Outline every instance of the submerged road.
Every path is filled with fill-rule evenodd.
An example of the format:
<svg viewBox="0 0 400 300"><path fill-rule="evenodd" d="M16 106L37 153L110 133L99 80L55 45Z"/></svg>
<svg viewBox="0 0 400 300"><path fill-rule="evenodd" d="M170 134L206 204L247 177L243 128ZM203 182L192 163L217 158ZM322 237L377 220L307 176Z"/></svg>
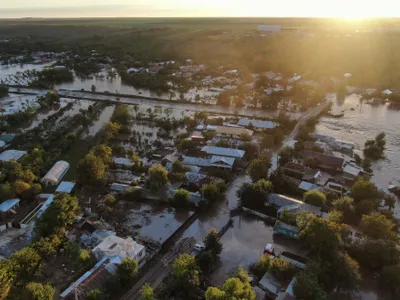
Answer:
<svg viewBox="0 0 400 300"><path fill-rule="evenodd" d="M226 107L218 105L184 102L173 100L150 98L132 95L105 94L66 90L58 90L59 93L62 98L65 98L94 101L108 101L117 103L121 103L133 105L146 105L156 107L156 106L165 108L169 108L182 111L188 110L191 111L207 111L215 114L234 115L236 114L240 116L249 117L253 117L274 119L278 116L278 112L270 112L255 108L236 107ZM23 88L9 87L9 93L37 96L43 95L47 93L47 90L41 90L25 87ZM302 116L297 113L292 113L291 117L296 119Z"/></svg>

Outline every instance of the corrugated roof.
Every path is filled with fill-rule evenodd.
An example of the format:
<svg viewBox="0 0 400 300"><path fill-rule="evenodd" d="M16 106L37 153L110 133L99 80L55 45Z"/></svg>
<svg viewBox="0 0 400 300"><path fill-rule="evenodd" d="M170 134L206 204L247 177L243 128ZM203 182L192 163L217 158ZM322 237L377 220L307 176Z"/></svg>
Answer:
<svg viewBox="0 0 400 300"><path fill-rule="evenodd" d="M210 159L206 158L197 157L185 156L183 159L182 164L187 165L191 165L203 167L207 167L210 166Z"/></svg>
<svg viewBox="0 0 400 300"><path fill-rule="evenodd" d="M244 154L245 156L245 151L237 149L228 148L220 147L209 146L205 146L200 150L202 151L208 153L206 154L214 155L232 157L239 158L243 158Z"/></svg>
<svg viewBox="0 0 400 300"><path fill-rule="evenodd" d="M131 160L127 158L113 157L112 160L118 165L122 165L127 166L129 167L134 165L134 164Z"/></svg>
<svg viewBox="0 0 400 300"><path fill-rule="evenodd" d="M305 203L299 200L282 195L273 193L267 195L267 199L269 204L273 204L277 206L278 207L283 207L297 204L301 204Z"/></svg>
<svg viewBox="0 0 400 300"><path fill-rule="evenodd" d="M0 204L0 212L7 212L20 202L20 199L16 198L14 199L10 199L5 201L1 203Z"/></svg>
<svg viewBox="0 0 400 300"><path fill-rule="evenodd" d="M14 150L6 150L0 154L0 161L6 161L17 160L19 159L27 153L26 151Z"/></svg>
<svg viewBox="0 0 400 300"><path fill-rule="evenodd" d="M218 164L220 163L225 164L230 166L234 166L233 165L235 161L235 158L231 157L221 156L212 156L211 159L211 165Z"/></svg>
<svg viewBox="0 0 400 300"><path fill-rule="evenodd" d="M304 191L308 191L313 189L317 189L319 187L311 183L304 181L302 181L299 186L299 190L300 189Z"/></svg>
<svg viewBox="0 0 400 300"><path fill-rule="evenodd" d="M57 188L55 192L60 192L71 193L72 189L74 188L75 184L74 182L64 181L62 181Z"/></svg>

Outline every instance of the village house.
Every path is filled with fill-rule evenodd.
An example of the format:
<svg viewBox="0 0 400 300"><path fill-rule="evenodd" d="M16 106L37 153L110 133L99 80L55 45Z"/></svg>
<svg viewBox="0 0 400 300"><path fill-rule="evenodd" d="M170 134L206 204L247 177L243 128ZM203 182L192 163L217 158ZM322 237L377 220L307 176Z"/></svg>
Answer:
<svg viewBox="0 0 400 300"><path fill-rule="evenodd" d="M317 167L327 171L336 172L342 171L344 162L344 159L342 158L337 157L319 153L307 150L303 151L303 156L304 162L306 166Z"/></svg>
<svg viewBox="0 0 400 300"><path fill-rule="evenodd" d="M237 124L244 127L247 127L251 125L255 130L259 130L271 129L276 127L280 125L279 124L275 122L271 121L255 120L256 119L241 118L238 122Z"/></svg>
<svg viewBox="0 0 400 300"><path fill-rule="evenodd" d="M247 135L252 136L254 131L243 128L227 126L216 126L215 132L216 132L217 137L223 137L240 139L243 135Z"/></svg>

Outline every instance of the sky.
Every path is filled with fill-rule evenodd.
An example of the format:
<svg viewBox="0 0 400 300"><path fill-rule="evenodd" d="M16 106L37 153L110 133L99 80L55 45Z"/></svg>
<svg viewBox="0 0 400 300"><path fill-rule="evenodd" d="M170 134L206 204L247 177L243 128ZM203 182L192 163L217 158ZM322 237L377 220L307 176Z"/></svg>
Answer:
<svg viewBox="0 0 400 300"><path fill-rule="evenodd" d="M374 17L400 17L400 0L394 0L265 0L11 0L0 0L0 18L29 17L43 17L47 18L70 17L334 17L351 18Z"/></svg>

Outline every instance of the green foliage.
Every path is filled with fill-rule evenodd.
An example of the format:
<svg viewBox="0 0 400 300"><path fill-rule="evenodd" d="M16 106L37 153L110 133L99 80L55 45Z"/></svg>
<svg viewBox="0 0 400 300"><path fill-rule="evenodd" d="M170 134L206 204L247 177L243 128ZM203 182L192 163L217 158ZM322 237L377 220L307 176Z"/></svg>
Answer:
<svg viewBox="0 0 400 300"><path fill-rule="evenodd" d="M91 290L87 295L87 300L103 300L104 298L104 294L101 290L97 289L93 289L95 290Z"/></svg>
<svg viewBox="0 0 400 300"><path fill-rule="evenodd" d="M38 101L41 107L44 108L48 108L52 106L60 101L60 96L56 92L48 91L46 95L42 97L39 97Z"/></svg>
<svg viewBox="0 0 400 300"><path fill-rule="evenodd" d="M259 259L252 267L252 271L258 278L262 278L269 268L271 263L271 259L270 255L264 255L259 258Z"/></svg>
<svg viewBox="0 0 400 300"><path fill-rule="evenodd" d="M59 84L65 82L73 82L73 74L70 70L66 69L61 69L47 68L49 69L44 69L40 71L35 71L34 69L34 74L33 78L29 84L30 88L31 87L46 89L50 89L54 87L54 85Z"/></svg>
<svg viewBox="0 0 400 300"><path fill-rule="evenodd" d="M311 214L309 214L307 219L301 230L300 238L305 246L310 250L311 255L320 258L324 259L328 259L331 255L331 253L338 251L342 248L342 238L341 240L342 229L339 225L325 220Z"/></svg>
<svg viewBox="0 0 400 300"><path fill-rule="evenodd" d="M195 145L192 141L187 139L184 139L180 141L176 146L179 151L182 151L192 149L196 146Z"/></svg>
<svg viewBox="0 0 400 300"><path fill-rule="evenodd" d="M126 258L122 260L120 264L117 265L117 272L116 272L118 279L121 284L122 285L126 285L136 276L138 268L138 264L136 260L128 257L126 257Z"/></svg>
<svg viewBox="0 0 400 300"><path fill-rule="evenodd" d="M121 128L121 126L119 123L111 122L107 122L105 125L103 130L104 132L105 137L107 140L112 139L117 137L120 132Z"/></svg>
<svg viewBox="0 0 400 300"><path fill-rule="evenodd" d="M249 282L242 282L239 278L233 277L234 278L229 278L225 281L224 285L220 288L214 287L209 287L206 292L206 300L256 300L256 295L254 291Z"/></svg>
<svg viewBox="0 0 400 300"><path fill-rule="evenodd" d="M172 172L181 173L187 172L190 169L184 166L183 165L181 161L178 160L176 161L172 164Z"/></svg>
<svg viewBox="0 0 400 300"><path fill-rule="evenodd" d="M7 89L9 88L3 85L0 85L0 98L8 96L9 90Z"/></svg>
<svg viewBox="0 0 400 300"><path fill-rule="evenodd" d="M77 170L78 181L85 184L97 184L102 181L105 175L106 167L101 157L96 156L92 153L88 153L83 159L79 161L78 165Z"/></svg>
<svg viewBox="0 0 400 300"><path fill-rule="evenodd" d="M210 274L215 263L215 259L212 254L211 251L202 251L197 255L196 256L196 262L203 274Z"/></svg>
<svg viewBox="0 0 400 300"><path fill-rule="evenodd" d="M10 260L0 260L0 297L4 295L6 293L10 286L16 275L16 274L13 270L12 265Z"/></svg>
<svg viewBox="0 0 400 300"><path fill-rule="evenodd" d="M215 229L216 228L212 228L209 232L204 241L205 249L206 251L210 251L213 256L213 257L217 257L222 251L222 244L219 239L220 239L220 237L218 233Z"/></svg>
<svg viewBox="0 0 400 300"><path fill-rule="evenodd" d="M67 227L71 225L77 216L79 208L79 203L77 198L65 193L61 193L56 195L53 202L50 206L36 222L36 230L39 232L40 236L46 237L51 235L56 234L60 231L65 231Z"/></svg>
<svg viewBox="0 0 400 300"><path fill-rule="evenodd" d="M49 284L44 284L33 282L31 282L26 285L25 290L23 293L23 299L30 300L52 300L55 292L54 288Z"/></svg>
<svg viewBox="0 0 400 300"><path fill-rule="evenodd" d="M240 197L241 203L243 206L256 208L263 207L265 202L266 202L266 198L267 194L272 192L273 187L271 182L264 179L263 179L251 184L244 184L238 191L238 196Z"/></svg>
<svg viewBox="0 0 400 300"><path fill-rule="evenodd" d="M18 276L26 276L36 269L40 262L41 257L40 256L32 247L26 247L14 253L9 260L10 260L13 272Z"/></svg>
<svg viewBox="0 0 400 300"><path fill-rule="evenodd" d="M210 202L215 202L213 201L219 200L224 197L223 192L218 185L214 184L204 184L202 188L202 194L203 194L205 199L206 199Z"/></svg>
<svg viewBox="0 0 400 300"><path fill-rule="evenodd" d="M91 153L97 157L101 158L103 162L105 165L109 165L112 161L112 148L105 144L101 144L96 146L91 150Z"/></svg>
<svg viewBox="0 0 400 300"><path fill-rule="evenodd" d="M328 220L333 223L340 224L344 223L343 222L343 214L342 212L335 210L333 210L329 212L328 216Z"/></svg>
<svg viewBox="0 0 400 300"><path fill-rule="evenodd" d="M261 159L256 159L251 162L248 169L249 174L252 180L255 182L261 179L268 179L268 172L271 166L271 162L267 159L263 159L259 158Z"/></svg>
<svg viewBox="0 0 400 300"><path fill-rule="evenodd" d="M366 199L378 199L381 195L377 188L375 184L369 181L362 179L360 179L355 183L351 189L351 195L353 199L357 202Z"/></svg>
<svg viewBox="0 0 400 300"><path fill-rule="evenodd" d="M292 161L294 157L295 153L295 149L289 146L285 146L280 150L278 154L279 156L279 163L282 167L283 166L287 163Z"/></svg>
<svg viewBox="0 0 400 300"><path fill-rule="evenodd" d="M246 160L250 161L257 158L259 155L260 151L260 147L258 144L254 143L246 143L241 147L240 148L246 152L244 157L245 157Z"/></svg>
<svg viewBox="0 0 400 300"><path fill-rule="evenodd" d="M154 292L153 289L150 284L147 283L142 287L141 291L141 295L139 299L140 300L155 300Z"/></svg>
<svg viewBox="0 0 400 300"><path fill-rule="evenodd" d="M365 142L364 155L366 157L373 160L376 160L381 159L386 148L386 142L385 138L386 136L384 132L382 132L376 136L374 140L369 140Z"/></svg>
<svg viewBox="0 0 400 300"><path fill-rule="evenodd" d="M180 254L175 260L173 266L173 281L176 288L178 288L181 293L186 295L192 291L199 286L200 282L199 273L199 268L197 265L194 257L188 254Z"/></svg>
<svg viewBox="0 0 400 300"><path fill-rule="evenodd" d="M153 189L157 189L163 186L167 183L168 179L168 171L160 164L154 164L149 168L148 172L150 185Z"/></svg>
<svg viewBox="0 0 400 300"><path fill-rule="evenodd" d="M392 231L396 225L390 220L389 220L383 215L379 213L373 213L369 215L362 215L362 222L361 226L364 233L368 236L374 239L390 239L397 240L397 235Z"/></svg>
<svg viewBox="0 0 400 300"><path fill-rule="evenodd" d="M397 245L394 241L389 240L377 239L378 240L366 238L355 242L349 247L349 253L359 262L361 266L366 268L372 271L379 270L384 267L387 266L395 265L400 263L400 251Z"/></svg>
<svg viewBox="0 0 400 300"><path fill-rule="evenodd" d="M310 190L304 194L304 201L305 203L317 206L324 206L327 200L325 194L316 190Z"/></svg>
<svg viewBox="0 0 400 300"><path fill-rule="evenodd" d="M296 297L296 299L301 300L324 300L328 299L327 295L323 288L319 283L316 274L308 271L300 271L296 276L296 282L293 288L294 293Z"/></svg>
<svg viewBox="0 0 400 300"><path fill-rule="evenodd" d="M292 264L283 259L279 258L280 257L275 257L274 259L270 261L269 270L270 271L271 271L275 278L282 282L289 280L292 278L296 271L296 267Z"/></svg>
<svg viewBox="0 0 400 300"><path fill-rule="evenodd" d="M50 258L56 255L57 251L57 249L61 244L61 239L56 235L51 235L53 236L45 237L47 238L41 237L38 241L33 244L33 248L40 254L41 258Z"/></svg>
<svg viewBox="0 0 400 300"><path fill-rule="evenodd" d="M352 198L348 197L344 197L339 199L338 199L333 202L332 205L333 210L335 210L341 212L343 216L343 222L347 224L350 224L356 221L354 204L353 206L354 201Z"/></svg>
<svg viewBox="0 0 400 300"><path fill-rule="evenodd" d="M186 207L189 205L190 199L190 192L185 189L177 189L174 194L173 197L172 201L175 206L178 207Z"/></svg>
<svg viewBox="0 0 400 300"><path fill-rule="evenodd" d="M117 105L114 111L113 115L111 119L112 122L117 123L121 125L128 125L131 119L131 114L127 105L123 104L118 104L120 105Z"/></svg>
<svg viewBox="0 0 400 300"><path fill-rule="evenodd" d="M397 298L400 297L400 265L398 264L396 265L386 266L383 268L381 273L379 277L379 281L382 286L383 287L387 289L391 294Z"/></svg>

